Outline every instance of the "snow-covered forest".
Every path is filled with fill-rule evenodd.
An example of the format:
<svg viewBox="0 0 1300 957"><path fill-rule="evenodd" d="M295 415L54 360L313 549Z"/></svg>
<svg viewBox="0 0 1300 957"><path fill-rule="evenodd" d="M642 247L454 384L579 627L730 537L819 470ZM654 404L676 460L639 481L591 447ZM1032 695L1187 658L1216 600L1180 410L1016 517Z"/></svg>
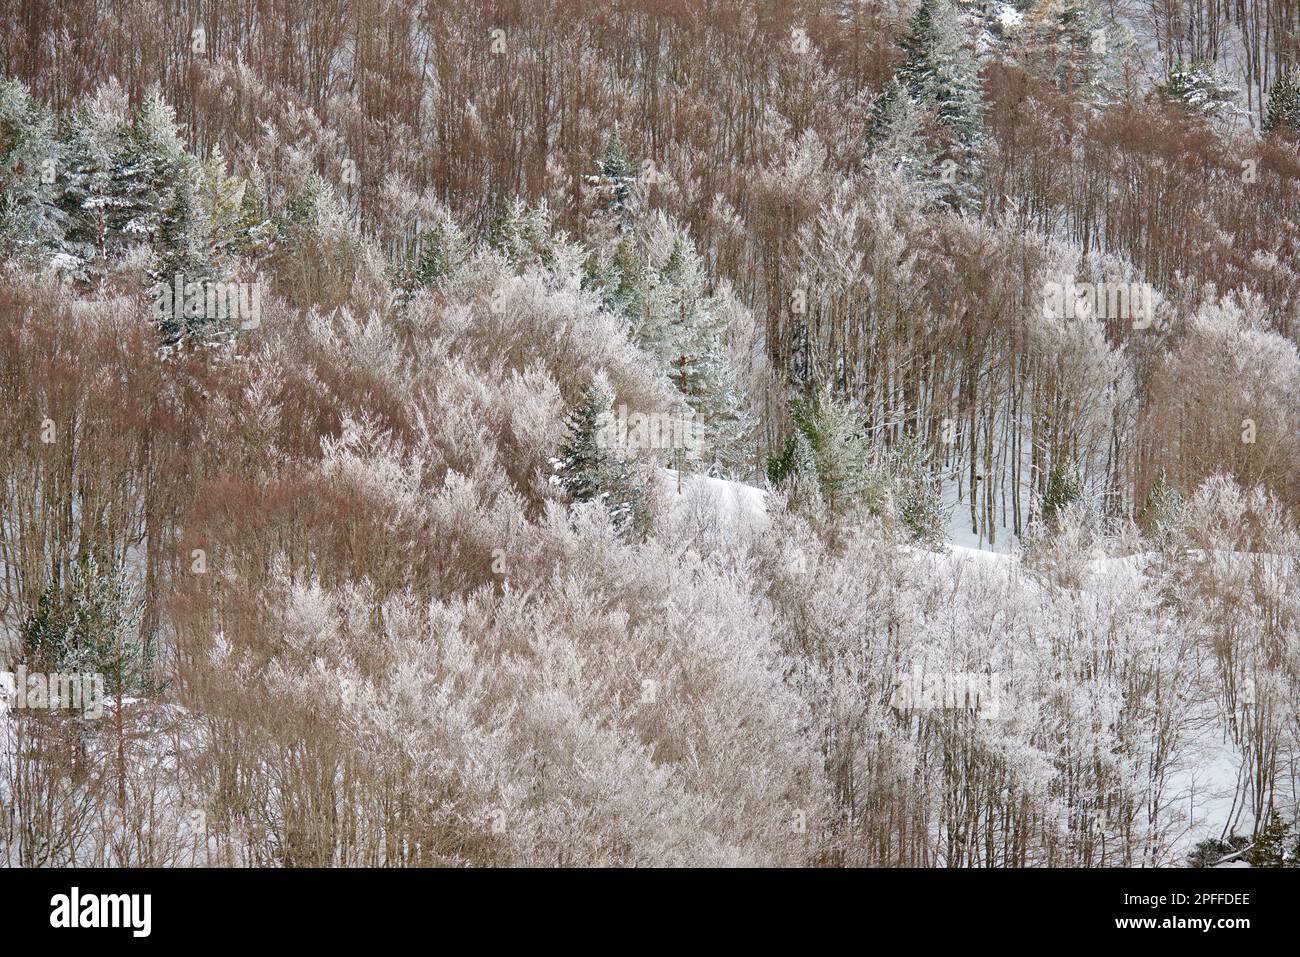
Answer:
<svg viewBox="0 0 1300 957"><path fill-rule="evenodd" d="M448 4L410 0L0 0L0 863L19 866L1300 866L1300 6L1293 0L469 0Z"/></svg>

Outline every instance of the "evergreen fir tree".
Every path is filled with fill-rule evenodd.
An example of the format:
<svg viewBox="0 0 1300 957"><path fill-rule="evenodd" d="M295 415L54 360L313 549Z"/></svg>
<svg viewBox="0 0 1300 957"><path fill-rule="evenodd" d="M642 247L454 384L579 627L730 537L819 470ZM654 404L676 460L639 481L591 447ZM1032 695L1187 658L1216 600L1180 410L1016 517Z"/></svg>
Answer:
<svg viewBox="0 0 1300 957"><path fill-rule="evenodd" d="M940 484L930 467L930 456L923 443L914 435L906 434L890 448L883 461L883 469L889 490L895 516L915 540L933 547L939 546L946 538L947 516L944 509Z"/></svg>
<svg viewBox="0 0 1300 957"><path fill-rule="evenodd" d="M241 255L265 251L272 243L278 232L274 219L266 214L265 191L260 170L255 161L245 182L240 204L239 214L234 233L234 249Z"/></svg>
<svg viewBox="0 0 1300 957"><path fill-rule="evenodd" d="M650 235L637 240L627 235L616 247L613 255L600 265L592 282L599 287L608 307L626 318L631 337L643 350L659 359L660 366L704 427L704 448L715 466L733 466L746 457L744 446L751 424L744 412L734 371L723 344L724 332L714 301L707 289L705 265L688 234L662 219L655 222Z"/></svg>
<svg viewBox="0 0 1300 957"><path fill-rule="evenodd" d="M219 146L214 145L208 157L199 168L197 196L199 211L198 221L204 228L205 257L216 276L223 277L229 274L234 259L238 256L244 213L244 196L249 184L240 178L229 174L224 156Z"/></svg>
<svg viewBox="0 0 1300 957"><path fill-rule="evenodd" d="M867 489L869 458L856 413L851 403L837 401L828 382L808 400L796 400L791 403L791 416L797 431L794 444L785 455L792 467L786 474L794 476L805 474L809 464L815 474L819 488L830 504L832 511L845 512L856 506Z"/></svg>
<svg viewBox="0 0 1300 957"><path fill-rule="evenodd" d="M943 199L952 206L969 205L977 199L977 164L983 140L983 108L974 58L963 46L960 19L951 0L922 0L914 14L908 31L898 42L904 59L894 76L919 107L932 113L943 140L938 145L938 162L951 161L955 176L944 183ZM876 125L877 132L884 130L883 115L886 103Z"/></svg>
<svg viewBox="0 0 1300 957"><path fill-rule="evenodd" d="M1182 499L1177 489L1168 484L1163 470L1148 493L1137 516L1137 522L1142 531L1156 543L1163 546L1169 542L1177 524L1182 505Z"/></svg>
<svg viewBox="0 0 1300 957"><path fill-rule="evenodd" d="M58 203L66 218L65 250L80 263L76 273L81 279L90 280L102 275L105 260L120 248L122 239L113 227L125 214L128 200L118 191L119 181L114 174L125 131L115 119L100 112L94 103L86 103L76 110L70 123L65 143L65 167L58 180Z"/></svg>
<svg viewBox="0 0 1300 957"><path fill-rule="evenodd" d="M612 397L600 386L592 386L570 413L565 423L567 438L553 462L557 475L557 483L573 496L576 501L585 502L595 499L601 490L603 476L612 448L609 437Z"/></svg>
<svg viewBox="0 0 1300 957"><path fill-rule="evenodd" d="M298 229L310 229L319 225L322 218L322 210L326 202L325 197L329 192L329 185L318 175L314 173L308 175L302 187L285 204L277 219L277 224L282 235Z"/></svg>
<svg viewBox="0 0 1300 957"><path fill-rule="evenodd" d="M502 254L515 270L521 272L530 267L539 266L545 268L553 265L556 239L552 231L551 215L544 199L535 207L530 207L521 199L515 196L500 212L489 227L487 239L488 245Z"/></svg>
<svg viewBox="0 0 1300 957"><path fill-rule="evenodd" d="M155 242L169 209L175 211L177 185L194 173L194 160L186 151L177 126L174 113L155 86L135 112L125 138L124 148L115 161L113 172L113 192L122 199L110 226L128 242ZM173 234L179 228L173 224Z"/></svg>
<svg viewBox="0 0 1300 957"><path fill-rule="evenodd" d="M7 255L32 255L42 258L62 252L64 239L65 216L57 204L56 175L63 162L62 149L55 136L54 118L48 110L31 96L25 85L16 80L0 81L0 253Z"/></svg>
<svg viewBox="0 0 1300 957"><path fill-rule="evenodd" d="M1294 854L1295 842L1291 827L1278 812L1274 811L1268 822L1259 831L1248 857L1250 865L1257 868L1275 868L1300 866Z"/></svg>
<svg viewBox="0 0 1300 957"><path fill-rule="evenodd" d="M1095 52L1101 21L1089 0L1064 0L1057 9L1052 24L1055 34L1052 38L1055 56L1054 78L1059 89L1067 94L1095 95L1100 93L1101 67L1100 53Z"/></svg>
<svg viewBox="0 0 1300 957"><path fill-rule="evenodd" d="M619 126L615 124L595 174L586 177L587 184L595 191L600 214L604 221L604 228L595 231L609 235L615 235L628 229L639 205L638 179L637 172L627 153L620 135Z"/></svg>
<svg viewBox="0 0 1300 957"><path fill-rule="evenodd" d="M780 487L794 481L801 476L816 476L816 459L807 439L801 430L797 429L787 436L778 455L769 455L766 464L766 476L772 487Z"/></svg>
<svg viewBox="0 0 1300 957"><path fill-rule="evenodd" d="M343 212L330 183L317 174L312 173L306 179L302 187L286 205L276 222L279 235L287 237L303 231L320 235L325 230L342 222Z"/></svg>
<svg viewBox="0 0 1300 957"><path fill-rule="evenodd" d="M1209 838L1198 842L1188 856L1188 866L1196 868L1212 867L1227 857L1238 854L1249 846L1251 842L1247 836L1233 834L1226 841L1215 838Z"/></svg>
<svg viewBox="0 0 1300 957"><path fill-rule="evenodd" d="M1165 82L1157 87L1157 92L1167 102L1175 104L1191 114L1206 118L1215 118L1227 111L1231 111L1237 94L1232 85L1221 81L1212 65L1200 63L1185 67L1180 63L1170 71Z"/></svg>
<svg viewBox="0 0 1300 957"><path fill-rule="evenodd" d="M565 489L578 502L599 501L604 505L619 530L627 534L639 529L643 522L643 492L632 467L618 449L612 406L613 396L604 381L598 381L586 391L582 400L571 412L566 421L567 438L551 463L556 472L551 481Z"/></svg>
<svg viewBox="0 0 1300 957"><path fill-rule="evenodd" d="M878 171L899 177L912 189L929 199L937 199L943 192L938 156L922 134L922 117L916 102L906 87L895 76L876 105L869 126L868 137L873 146L868 162Z"/></svg>
<svg viewBox="0 0 1300 957"><path fill-rule="evenodd" d="M1270 92L1265 119L1262 126L1262 131L1267 134L1275 134L1292 138L1300 137L1300 74L1293 68L1285 71L1278 79Z"/></svg>
<svg viewBox="0 0 1300 957"><path fill-rule="evenodd" d="M151 272L151 280L174 289L178 283L182 289L193 283L204 284L220 277L209 259L209 231L205 217L195 195L195 183L191 178L191 170L184 170L170 191L170 198L159 219L155 264ZM160 317L160 328L166 343L175 343L182 335L205 335L221 331L222 321L190 307L187 294L185 303L173 303L170 314Z"/></svg>
<svg viewBox="0 0 1300 957"><path fill-rule="evenodd" d="M861 431L854 405L835 399L828 383L806 400L794 400L790 406L796 432L787 437L779 456L770 457L766 465L769 482L778 487L796 484L812 476L834 510L842 513L861 506L874 515L889 516L900 524L914 540L936 548L946 539L947 516L943 506L940 484L929 468L929 456L923 444L913 436L905 435L887 451L873 453Z"/></svg>
<svg viewBox="0 0 1300 957"><path fill-rule="evenodd" d="M422 231L418 239L416 253L404 271L401 280L402 286L408 295L418 290L429 288L444 279L455 274L470 257L470 245L463 233L447 211L443 210L433 227Z"/></svg>
<svg viewBox="0 0 1300 957"><path fill-rule="evenodd" d="M22 628L27 661L41 670L65 673L102 673L109 693L147 693L153 689L154 638L140 634L142 603L117 568L103 568L89 553L77 561L65 586L53 581L42 592L36 610Z"/></svg>
<svg viewBox="0 0 1300 957"><path fill-rule="evenodd" d="M666 287L650 259L644 239L629 236L620 241L599 273L596 283L607 307L626 318L630 334L640 347L667 363L673 358L674 346L671 329L674 317L674 306L671 300L671 290Z"/></svg>
<svg viewBox="0 0 1300 957"><path fill-rule="evenodd" d="M704 264L689 236L680 231L675 239L672 251L660 271L660 281L665 290L671 317L669 325L671 377L692 409L704 418L706 425L720 435L738 424L740 404L733 373L722 346L723 331L705 287L706 279Z"/></svg>
<svg viewBox="0 0 1300 957"><path fill-rule="evenodd" d="M1074 470L1063 462L1056 462L1049 473L1047 488L1043 498L1041 515L1043 523L1050 526L1054 523L1061 510L1082 498L1083 492L1082 484Z"/></svg>

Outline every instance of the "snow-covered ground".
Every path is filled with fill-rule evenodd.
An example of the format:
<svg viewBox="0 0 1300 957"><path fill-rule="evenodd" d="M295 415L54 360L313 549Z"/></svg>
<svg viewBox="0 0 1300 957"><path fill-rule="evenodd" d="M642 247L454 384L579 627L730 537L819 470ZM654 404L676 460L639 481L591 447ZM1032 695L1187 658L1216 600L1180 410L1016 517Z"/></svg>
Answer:
<svg viewBox="0 0 1300 957"><path fill-rule="evenodd" d="M700 474L679 474L677 470L664 468L657 473L663 490L668 491L673 513L680 514L686 509L706 506L726 522L743 521L767 523L767 493L763 490L744 483L726 480Z"/></svg>

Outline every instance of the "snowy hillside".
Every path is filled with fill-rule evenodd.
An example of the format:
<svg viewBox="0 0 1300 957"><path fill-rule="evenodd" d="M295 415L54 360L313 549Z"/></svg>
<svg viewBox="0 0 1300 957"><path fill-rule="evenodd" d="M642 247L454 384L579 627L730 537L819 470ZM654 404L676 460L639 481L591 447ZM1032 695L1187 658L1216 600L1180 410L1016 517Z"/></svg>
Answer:
<svg viewBox="0 0 1300 957"><path fill-rule="evenodd" d="M551 867L1280 868L1300 864L1300 89L1293 2L1206 3L694 0L387 2L53 1L0 5L0 796L0 862L24 867L547 868Z"/></svg>

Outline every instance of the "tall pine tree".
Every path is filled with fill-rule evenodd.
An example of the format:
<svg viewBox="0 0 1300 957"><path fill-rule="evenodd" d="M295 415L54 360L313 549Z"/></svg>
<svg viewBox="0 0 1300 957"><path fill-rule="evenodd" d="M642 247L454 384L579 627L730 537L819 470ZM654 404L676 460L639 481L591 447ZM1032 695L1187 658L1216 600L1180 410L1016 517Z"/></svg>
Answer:
<svg viewBox="0 0 1300 957"><path fill-rule="evenodd" d="M705 266L689 234L663 217L656 216L633 235L627 235L599 265L589 282L603 295L606 306L624 318L632 340L657 359L661 370L675 386L703 430L703 452L718 469L736 466L748 458L744 447L751 423L744 413L734 370L723 344L725 330L713 296L708 292Z"/></svg>
<svg viewBox="0 0 1300 957"><path fill-rule="evenodd" d="M937 135L936 149L944 202L955 207L969 206L978 201L979 158L983 142L983 107L974 57L964 46L959 15L951 0L920 0L907 32L898 43L903 60L894 76L919 108L931 114ZM870 124L876 135L872 139L873 152L879 144L880 134L887 128L883 114L898 97L887 94L878 106Z"/></svg>
<svg viewBox="0 0 1300 957"><path fill-rule="evenodd" d="M123 239L113 226L125 215L127 200L118 189L120 182L114 174L126 126L114 110L120 89L101 90L101 95L79 106L74 112L67 129L64 145L65 165L58 178L58 205L66 216L65 251L76 259L78 277L89 281L103 276L106 260L121 247Z"/></svg>
<svg viewBox="0 0 1300 957"><path fill-rule="evenodd" d="M619 127L615 123L596 173L586 177L587 186L595 193L596 209L595 221L589 231L595 233L598 240L606 240L629 230L640 204L640 197L637 171L629 157L621 137Z"/></svg>
<svg viewBox="0 0 1300 957"><path fill-rule="evenodd" d="M1295 69L1288 69L1276 81L1269 95L1266 114L1261 130L1267 134L1275 134L1290 138L1300 137L1300 76Z"/></svg>
<svg viewBox="0 0 1300 957"><path fill-rule="evenodd" d="M143 604L119 568L102 565L87 553L79 559L64 583L52 582L42 591L37 608L22 628L27 662L43 670L70 673L98 673L104 675L109 693L137 693L153 691L154 636L140 632Z"/></svg>
<svg viewBox="0 0 1300 957"><path fill-rule="evenodd" d="M1214 118L1227 111L1232 111L1237 92L1231 83L1224 82L1218 76L1212 64L1196 63L1188 67L1180 63L1169 72L1165 82L1157 87L1157 91L1164 101L1176 105L1188 113L1199 117Z"/></svg>
<svg viewBox="0 0 1300 957"><path fill-rule="evenodd" d="M248 184L242 179L229 173L225 158L219 146L214 145L207 158L199 168L197 194L199 223L204 229L203 243L205 248L205 257L216 275L223 277L228 275L239 252L244 197Z"/></svg>
<svg viewBox="0 0 1300 957"><path fill-rule="evenodd" d="M852 404L837 400L827 382L807 399L797 399L791 402L790 413L796 430L787 439L781 455L768 461L768 477L774 484L781 485L802 479L813 480L834 513L844 513L857 506L869 488L869 451L864 439L856 411Z"/></svg>
<svg viewBox="0 0 1300 957"><path fill-rule="evenodd" d="M945 192L937 152L932 149L922 133L922 112L906 87L894 76L873 112L867 138L874 145L867 164L879 172L899 178L910 188L930 200L939 198Z"/></svg>
<svg viewBox="0 0 1300 957"><path fill-rule="evenodd" d="M613 393L601 378L586 391L583 398L567 417L566 438L551 463L555 471L552 482L566 490L578 502L598 501L608 510L615 525L621 532L630 533L640 528L643 520L643 491L632 468L618 446L613 411Z"/></svg>
<svg viewBox="0 0 1300 957"><path fill-rule="evenodd" d="M16 80L0 81L0 253L44 258L63 251L65 215L57 205L56 176L63 159L61 146L56 139L54 119L50 111L32 97L24 84Z"/></svg>
<svg viewBox="0 0 1300 957"><path fill-rule="evenodd" d="M165 217L187 211L177 208L176 189L183 181L192 187L196 162L186 151L172 109L164 100L158 88L154 87L134 114L125 137L124 148L116 160L113 171L114 191L123 201L111 225L128 242L152 243L157 239ZM181 226L173 223L171 235L176 236Z"/></svg>
<svg viewBox="0 0 1300 957"><path fill-rule="evenodd" d="M182 289L191 284L202 284L221 278L215 271L209 258L208 231L203 210L196 196L196 183L191 169L186 167L171 188L167 204L160 214L156 244L156 257L152 275L153 281L174 290L178 283ZM160 317L160 328L166 342L173 343L184 335L205 335L224 330L226 323L205 313L206 305L200 310L186 292L186 301L173 303L170 313Z"/></svg>

